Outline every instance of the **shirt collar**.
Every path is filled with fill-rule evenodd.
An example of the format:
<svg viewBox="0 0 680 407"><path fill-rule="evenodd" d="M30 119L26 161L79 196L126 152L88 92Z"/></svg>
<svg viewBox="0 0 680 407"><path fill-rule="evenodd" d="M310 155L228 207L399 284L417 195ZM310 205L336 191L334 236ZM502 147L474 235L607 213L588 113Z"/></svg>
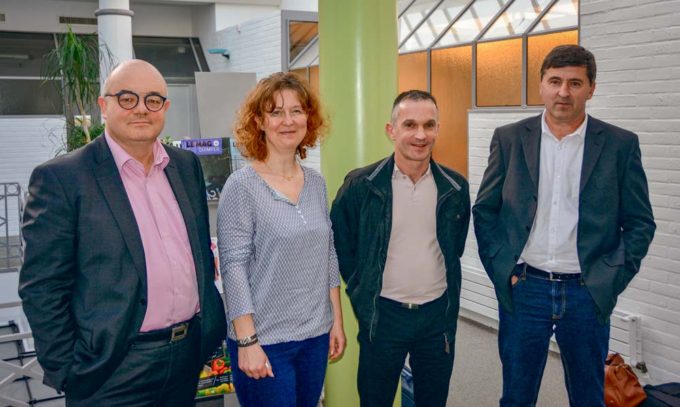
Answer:
<svg viewBox="0 0 680 407"><path fill-rule="evenodd" d="M104 135L117 167L120 172L124 165L131 161L136 163L141 166L142 164L134 158L126 151L105 131ZM153 156L154 154L153 166L159 166L163 171L168 164L170 159L167 153L158 139L156 139L153 145Z"/></svg>
<svg viewBox="0 0 680 407"><path fill-rule="evenodd" d="M407 175L402 172L398 167L398 166L395 161L392 177L393 178L394 178L400 175L407 176ZM419 180L424 179L430 176L431 174L431 164L429 164L426 171L421 177Z"/></svg>
<svg viewBox="0 0 680 407"><path fill-rule="evenodd" d="M585 137L588 119L588 115L586 114L584 119L580 126L573 132L565 136L563 139L573 136L583 140ZM551 137L556 140L557 139L551 131L546 122L545 116L546 114L545 109L542 114L541 119L542 134L547 135Z"/></svg>

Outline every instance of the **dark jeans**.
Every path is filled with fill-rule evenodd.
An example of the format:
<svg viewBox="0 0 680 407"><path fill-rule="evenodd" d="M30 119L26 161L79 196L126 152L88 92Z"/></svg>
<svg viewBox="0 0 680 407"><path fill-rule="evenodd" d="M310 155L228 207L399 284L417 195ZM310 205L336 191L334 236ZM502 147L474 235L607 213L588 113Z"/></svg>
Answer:
<svg viewBox="0 0 680 407"><path fill-rule="evenodd" d="M234 340L228 340L228 347L230 355L235 389L241 407L315 407L320 398L326 371L329 346L329 334L319 336L301 341L295 341L263 346L275 377L268 377L256 380L249 377L238 368L238 349Z"/></svg>
<svg viewBox="0 0 680 407"><path fill-rule="evenodd" d="M133 343L123 360L111 376L96 393L87 399L77 400L71 398L66 390L66 407L73 407L182 407L193 406L201 367L203 363L198 356L200 352L200 324L193 324L186 337L176 342L163 341L137 342ZM77 382L69 385L77 386Z"/></svg>
<svg viewBox="0 0 680 407"><path fill-rule="evenodd" d="M454 338L445 338L447 298L446 294L440 298L416 309L408 309L392 301L381 298L379 302L379 317L377 329L371 343L366 330L360 330L358 337L360 346L358 374L358 388L362 407L392 407L401 371L408 353L414 384L414 395L416 406L429 407L445 406L449 390L449 383L453 368L454 354Z"/></svg>
<svg viewBox="0 0 680 407"><path fill-rule="evenodd" d="M512 288L514 310L510 313L500 310L499 350L503 368L503 395L500 401L501 407L535 406L548 353L550 338L554 332L560 351L567 390L571 407L604 407L604 365L608 350L609 332L609 323L603 325L597 321L595 304L581 279L562 281L552 281L521 273L519 282Z"/></svg>

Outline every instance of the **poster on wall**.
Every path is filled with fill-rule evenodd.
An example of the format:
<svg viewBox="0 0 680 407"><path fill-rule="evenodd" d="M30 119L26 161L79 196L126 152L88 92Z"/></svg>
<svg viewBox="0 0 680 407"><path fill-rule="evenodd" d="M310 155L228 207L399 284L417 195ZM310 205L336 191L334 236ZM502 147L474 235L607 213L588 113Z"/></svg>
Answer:
<svg viewBox="0 0 680 407"><path fill-rule="evenodd" d="M221 190L229 175L239 167L234 164L240 161L238 152L230 138L205 138L201 139L184 139L175 142L175 145L182 149L191 151L198 156L203 170L206 187L206 194L208 201L216 202L219 201Z"/></svg>

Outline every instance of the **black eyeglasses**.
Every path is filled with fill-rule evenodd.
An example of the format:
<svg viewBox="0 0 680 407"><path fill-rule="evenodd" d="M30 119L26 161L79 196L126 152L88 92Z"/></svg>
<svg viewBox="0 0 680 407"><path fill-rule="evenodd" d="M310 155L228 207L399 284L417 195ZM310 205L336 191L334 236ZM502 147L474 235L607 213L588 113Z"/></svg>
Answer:
<svg viewBox="0 0 680 407"><path fill-rule="evenodd" d="M122 90L114 94L105 94L104 97L117 97L117 100L120 107L127 110L132 110L138 105L140 98L139 94L126 90ZM167 97L152 93L144 96L144 104L149 111L154 112L160 111L163 107L167 99Z"/></svg>

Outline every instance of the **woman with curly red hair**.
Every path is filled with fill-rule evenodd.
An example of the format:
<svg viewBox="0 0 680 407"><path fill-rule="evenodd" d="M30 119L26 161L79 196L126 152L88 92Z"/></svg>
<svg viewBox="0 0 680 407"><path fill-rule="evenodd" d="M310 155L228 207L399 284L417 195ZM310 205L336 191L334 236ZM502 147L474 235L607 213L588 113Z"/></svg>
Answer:
<svg viewBox="0 0 680 407"><path fill-rule="evenodd" d="M218 214L218 242L229 324L229 349L232 362L236 393L242 406L316 406L320 396L328 359L338 359L344 350L345 342L339 294L340 279L327 206L326 184L319 173L300 164L299 160L305 158L309 147L315 147L328 128L318 97L304 80L291 73L276 73L260 81L240 109L234 131L237 146L251 164L230 175L222 191Z"/></svg>

